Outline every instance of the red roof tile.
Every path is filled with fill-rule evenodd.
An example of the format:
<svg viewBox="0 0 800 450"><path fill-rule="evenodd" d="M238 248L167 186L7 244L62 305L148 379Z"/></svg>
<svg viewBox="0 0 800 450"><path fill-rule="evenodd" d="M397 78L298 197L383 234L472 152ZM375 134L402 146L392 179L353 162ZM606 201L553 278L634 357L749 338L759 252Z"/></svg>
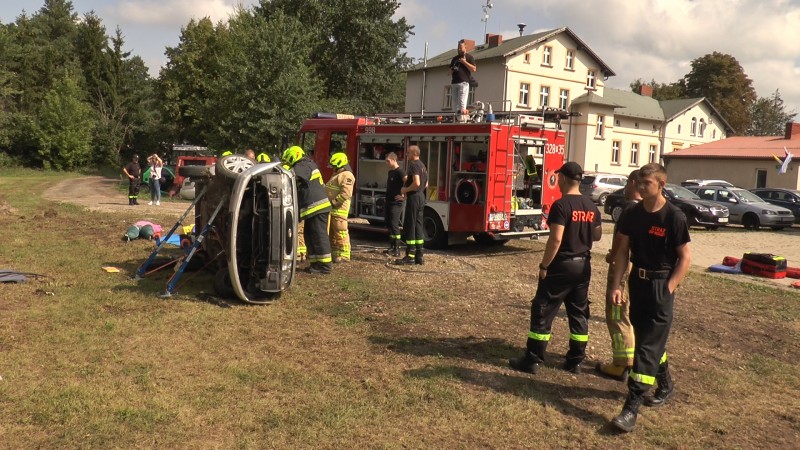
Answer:
<svg viewBox="0 0 800 450"><path fill-rule="evenodd" d="M773 155L783 158L784 154L784 147L795 156L800 157L800 139L787 140L782 136L764 136L758 137L742 136L740 137L732 137L671 152L664 155L665 158L708 158L741 159L773 159Z"/></svg>

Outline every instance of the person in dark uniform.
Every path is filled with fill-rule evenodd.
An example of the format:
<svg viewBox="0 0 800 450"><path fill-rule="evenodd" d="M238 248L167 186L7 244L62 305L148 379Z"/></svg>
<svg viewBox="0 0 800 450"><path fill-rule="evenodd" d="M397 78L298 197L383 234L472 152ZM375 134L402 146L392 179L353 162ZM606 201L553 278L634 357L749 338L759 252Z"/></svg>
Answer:
<svg viewBox="0 0 800 450"><path fill-rule="evenodd" d="M564 302L568 318L570 333L569 347L563 369L575 373L581 373L580 365L585 357L585 350L588 340L588 322L589 314L588 291L591 276L590 253L594 241L598 241L601 236L601 215L594 203L586 196L580 194L579 185L583 175L582 167L575 162L566 162L558 171L558 185L563 197L553 203L547 221L550 233L539 268L539 280L536 293L532 301L530 326L525 353L522 357L508 361L513 369L534 374L544 361L546 348L551 337L551 326L560 307Z"/></svg>
<svg viewBox="0 0 800 450"><path fill-rule="evenodd" d="M611 421L612 426L627 433L634 429L640 405L661 406L674 394L674 387L670 374L665 350L673 317L673 305L676 289L688 271L690 262L690 236L686 217L680 210L665 199L662 192L667 180L665 168L657 163L650 163L640 169L637 189L642 197L642 202L624 212L620 219L617 238L614 243L617 248L613 268L614 275L608 286L607 298L616 305L622 304L623 298L620 282L630 259L632 266L628 282L630 302L630 318L635 334L635 344L633 365L628 378L629 393L621 413ZM657 388L653 396L643 397L657 381Z"/></svg>
<svg viewBox="0 0 800 450"><path fill-rule="evenodd" d="M451 77L451 95L457 114L459 121L465 121L468 113L467 104L469 93L469 82L472 76L472 73L478 71L474 57L467 52L466 41L462 39L458 42L457 55L452 58L450 63L449 70Z"/></svg>
<svg viewBox="0 0 800 450"><path fill-rule="evenodd" d="M423 252L424 237L423 230L423 217L426 200L426 191L428 184L428 175L426 167L419 159L420 151L419 146L413 145L408 148L408 170L404 186L400 189L400 194L406 197L406 204L403 225L403 238L406 244L406 254L404 258L395 260L395 264L415 264L424 265Z"/></svg>
<svg viewBox="0 0 800 450"><path fill-rule="evenodd" d="M310 159L305 157L303 149L298 146L293 146L286 149L283 153L281 159L284 164L294 171L298 194L299 220L304 222L304 236L310 264L306 271L310 273L317 273L330 274L332 267L332 253L331 246L328 236L328 221L331 208L331 204L325 191L321 174L317 165Z"/></svg>
<svg viewBox="0 0 800 450"><path fill-rule="evenodd" d="M138 205L138 197L140 182L141 168L139 164L139 155L134 154L131 161L123 169L124 174L129 178L129 189L128 193L129 205Z"/></svg>
<svg viewBox="0 0 800 450"><path fill-rule="evenodd" d="M391 256L400 257L400 251L401 235L400 233L401 219L404 203L404 197L401 193L401 190L406 181L406 174L402 167L400 167L397 161L397 156L394 152L390 152L386 157L386 162L389 169L387 178L385 204L385 219L389 232L390 247L383 252Z"/></svg>

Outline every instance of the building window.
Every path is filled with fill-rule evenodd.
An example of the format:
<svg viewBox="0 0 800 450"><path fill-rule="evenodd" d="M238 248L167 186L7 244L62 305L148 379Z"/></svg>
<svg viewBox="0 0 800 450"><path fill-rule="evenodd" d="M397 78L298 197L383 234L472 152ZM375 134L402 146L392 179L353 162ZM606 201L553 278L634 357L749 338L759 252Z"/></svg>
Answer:
<svg viewBox="0 0 800 450"><path fill-rule="evenodd" d="M548 46L544 46L543 53L542 64L547 66L551 66L552 47Z"/></svg>
<svg viewBox="0 0 800 450"><path fill-rule="evenodd" d="M679 135L681 132L681 125L679 124L678 123L677 131L676 135L677 134Z"/></svg>
<svg viewBox="0 0 800 450"><path fill-rule="evenodd" d="M619 119L615 119L615 126L620 126L620 121Z"/></svg>
<svg viewBox="0 0 800 450"><path fill-rule="evenodd" d="M566 52L566 57L565 68L571 70L575 69L574 68L574 51L568 49Z"/></svg>
<svg viewBox="0 0 800 450"><path fill-rule="evenodd" d="M632 143L631 145L630 162L631 165L636 166L638 165L638 158L639 144L637 143Z"/></svg>
<svg viewBox="0 0 800 450"><path fill-rule="evenodd" d="M446 85L445 88L444 92L443 107L444 110L448 110L452 109L452 90L450 85Z"/></svg>
<svg viewBox="0 0 800 450"><path fill-rule="evenodd" d="M716 129L712 130L712 139L716 139L716 130L714 130Z"/></svg>
<svg viewBox="0 0 800 450"><path fill-rule="evenodd" d="M546 86L542 86L541 88L540 95L540 105L542 108L549 107L549 103L550 87Z"/></svg>
<svg viewBox="0 0 800 450"><path fill-rule="evenodd" d="M520 83L519 98L519 104L523 106L527 106L529 105L530 83Z"/></svg>
<svg viewBox="0 0 800 450"><path fill-rule="evenodd" d="M528 52L524 54L523 58L523 62L526 64L530 64L530 53Z"/></svg>
<svg viewBox="0 0 800 450"><path fill-rule="evenodd" d="M596 75L595 71L591 69L587 71L587 87L591 89L594 89L596 85Z"/></svg>
<svg viewBox="0 0 800 450"><path fill-rule="evenodd" d="M597 116L596 127L596 135L595 137L599 138L603 138L604 136L604 117L603 115L599 115Z"/></svg>
<svg viewBox="0 0 800 450"><path fill-rule="evenodd" d="M559 108L562 110L566 110L568 109L569 97L569 90L565 89L560 89L559 102Z"/></svg>
<svg viewBox="0 0 800 450"><path fill-rule="evenodd" d="M700 119L699 132L699 137L704 137L705 130L706 128L706 124L704 119Z"/></svg>
<svg viewBox="0 0 800 450"><path fill-rule="evenodd" d="M695 136L697 133L697 120L694 116L691 120L690 136Z"/></svg>
<svg viewBox="0 0 800 450"><path fill-rule="evenodd" d="M650 144L649 149L649 154L648 163L652 163L656 162L656 152L657 146L653 144Z"/></svg>
<svg viewBox="0 0 800 450"><path fill-rule="evenodd" d="M652 126L652 131L655 132L657 131L657 126L658 125L654 124Z"/></svg>
<svg viewBox="0 0 800 450"><path fill-rule="evenodd" d="M612 144L611 163L614 164L619 164L620 149L621 145L620 141L613 141Z"/></svg>
<svg viewBox="0 0 800 450"><path fill-rule="evenodd" d="M634 123L634 128L637 129L639 129L639 123L637 122Z"/></svg>

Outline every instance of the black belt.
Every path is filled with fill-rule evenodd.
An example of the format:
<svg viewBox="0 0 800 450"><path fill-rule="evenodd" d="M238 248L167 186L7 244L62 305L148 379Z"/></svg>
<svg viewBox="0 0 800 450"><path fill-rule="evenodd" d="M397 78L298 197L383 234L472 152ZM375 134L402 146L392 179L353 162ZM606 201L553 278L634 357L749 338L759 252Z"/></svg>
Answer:
<svg viewBox="0 0 800 450"><path fill-rule="evenodd" d="M584 260L588 258L588 256L575 256L573 257L558 257L552 262L576 261L580 261Z"/></svg>
<svg viewBox="0 0 800 450"><path fill-rule="evenodd" d="M672 272L671 270L646 270L642 268L637 267L633 267L632 273L638 277L638 278L646 280L665 279L669 278L669 277Z"/></svg>

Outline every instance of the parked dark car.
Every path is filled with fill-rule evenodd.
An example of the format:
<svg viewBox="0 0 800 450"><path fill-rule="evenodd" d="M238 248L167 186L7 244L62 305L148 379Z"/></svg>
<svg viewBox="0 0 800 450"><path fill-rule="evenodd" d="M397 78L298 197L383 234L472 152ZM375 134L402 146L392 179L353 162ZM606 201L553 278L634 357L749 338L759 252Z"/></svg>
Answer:
<svg viewBox="0 0 800 450"><path fill-rule="evenodd" d="M689 221L689 226L701 226L713 230L728 223L729 212L727 207L711 202L703 200L690 191L680 186L672 184L667 184L662 192L666 199L683 211ZM611 216L615 223L626 206L632 202L624 197L623 190L618 190L609 195L603 210Z"/></svg>
<svg viewBox="0 0 800 450"><path fill-rule="evenodd" d="M769 203L786 208L792 211L795 217L795 222L800 224L800 191L791 189L773 188L758 188L749 190Z"/></svg>

